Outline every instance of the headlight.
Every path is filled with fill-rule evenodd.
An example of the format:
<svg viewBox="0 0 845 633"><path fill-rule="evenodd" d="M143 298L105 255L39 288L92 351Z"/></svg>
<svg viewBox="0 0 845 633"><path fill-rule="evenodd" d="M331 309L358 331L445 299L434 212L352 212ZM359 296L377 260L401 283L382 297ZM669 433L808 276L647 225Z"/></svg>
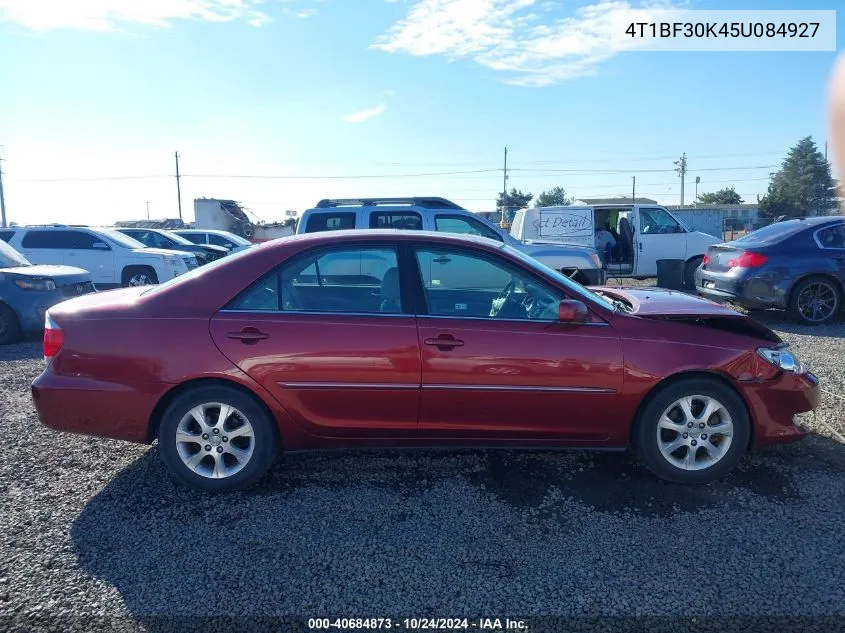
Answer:
<svg viewBox="0 0 845 633"><path fill-rule="evenodd" d="M56 290L56 285L54 281L50 279L15 279L14 282L18 287L25 290L47 291Z"/></svg>
<svg viewBox="0 0 845 633"><path fill-rule="evenodd" d="M804 369L799 360L789 351L785 348L758 348L757 353L768 362L773 365L784 371L795 373L803 373Z"/></svg>

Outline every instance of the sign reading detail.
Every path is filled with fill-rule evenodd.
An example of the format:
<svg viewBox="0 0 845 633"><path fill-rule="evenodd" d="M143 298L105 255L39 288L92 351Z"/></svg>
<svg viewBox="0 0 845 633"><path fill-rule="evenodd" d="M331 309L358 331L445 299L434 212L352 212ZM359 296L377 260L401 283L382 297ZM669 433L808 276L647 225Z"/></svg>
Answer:
<svg viewBox="0 0 845 633"><path fill-rule="evenodd" d="M537 219L534 223L537 230L537 234L540 239L552 239L556 241L564 241L571 243L593 246L595 240L594 233L593 212L591 208L577 208L569 209L562 208L558 209L541 209Z"/></svg>

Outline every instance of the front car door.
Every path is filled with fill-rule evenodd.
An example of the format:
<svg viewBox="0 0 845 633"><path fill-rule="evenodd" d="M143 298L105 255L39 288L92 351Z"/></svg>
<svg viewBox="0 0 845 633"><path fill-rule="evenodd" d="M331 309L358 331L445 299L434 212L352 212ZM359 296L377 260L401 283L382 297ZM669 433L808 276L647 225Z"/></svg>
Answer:
<svg viewBox="0 0 845 633"><path fill-rule="evenodd" d="M81 229L69 231L70 249L66 251L64 258L64 264L79 267L89 271L95 284L111 284L121 280L115 278L114 250L104 239L97 235Z"/></svg>
<svg viewBox="0 0 845 633"><path fill-rule="evenodd" d="M687 250L685 229L674 217L661 207L639 207L636 214L635 231L636 265L634 274L644 276L655 276L657 272L657 260L664 259L674 259L685 260Z"/></svg>
<svg viewBox="0 0 845 633"><path fill-rule="evenodd" d="M845 283L845 223L821 229L815 232L815 236L816 242L821 249L824 256L828 262L829 267L836 272L841 282Z"/></svg>
<svg viewBox="0 0 845 633"><path fill-rule="evenodd" d="M422 363L422 390L420 406L420 429L446 438L531 440L552 439L598 445L608 438L621 392L623 366L620 340L613 328L596 314L585 325L562 325L557 318L557 304L566 294L531 272L503 258L461 247L435 248L418 245L415 250L427 313L417 316Z"/></svg>
<svg viewBox="0 0 845 633"><path fill-rule="evenodd" d="M415 318L404 309L399 280L397 248L391 243L368 245L359 246L341 245L300 254L264 276L211 319L212 338L226 356L270 392L309 434L325 437L403 437L417 432L420 379L420 358Z"/></svg>

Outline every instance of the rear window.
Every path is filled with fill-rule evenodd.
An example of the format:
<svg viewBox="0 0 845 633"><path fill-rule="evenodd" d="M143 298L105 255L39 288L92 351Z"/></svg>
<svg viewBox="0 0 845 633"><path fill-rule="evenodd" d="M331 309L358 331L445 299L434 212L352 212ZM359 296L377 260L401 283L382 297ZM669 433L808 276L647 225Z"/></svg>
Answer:
<svg viewBox="0 0 845 633"><path fill-rule="evenodd" d="M798 221L785 221L765 226L752 232L734 241L745 243L743 244L756 243L761 244L778 242L795 234L807 227L807 225Z"/></svg>
<svg viewBox="0 0 845 633"><path fill-rule="evenodd" d="M331 213L313 213L308 219L305 230L306 233L351 229L355 228L356 212L333 212Z"/></svg>
<svg viewBox="0 0 845 633"><path fill-rule="evenodd" d="M12 230L0 230L0 240L1 240L8 243L11 239L13 236L15 232Z"/></svg>

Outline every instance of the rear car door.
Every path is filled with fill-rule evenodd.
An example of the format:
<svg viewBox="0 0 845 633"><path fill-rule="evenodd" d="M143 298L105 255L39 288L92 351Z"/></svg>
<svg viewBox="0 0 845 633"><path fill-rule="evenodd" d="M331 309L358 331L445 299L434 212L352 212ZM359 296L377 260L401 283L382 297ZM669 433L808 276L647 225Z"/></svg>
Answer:
<svg viewBox="0 0 845 633"><path fill-rule="evenodd" d="M67 230L67 240L70 247L64 252L63 263L67 265L79 267L91 273L93 282L97 284L111 284L116 282L115 271L114 252L111 246L101 237L91 232L80 229Z"/></svg>
<svg viewBox="0 0 845 633"><path fill-rule="evenodd" d="M821 249L831 269L835 271L842 283L845 284L845 224L840 224L835 226L827 227L816 232L816 241Z"/></svg>
<svg viewBox="0 0 845 633"><path fill-rule="evenodd" d="M657 207L640 207L637 211L635 221L634 247L636 251L636 266L634 274L646 276L655 276L657 272L657 260L664 259L676 259L685 260L687 250L685 230L679 222L664 209Z"/></svg>
<svg viewBox="0 0 845 633"><path fill-rule="evenodd" d="M345 245L303 253L263 277L212 318L211 331L215 343L228 358L275 396L300 425L312 434L327 437L399 437L417 432L420 379L420 356L415 318L404 309L399 280L397 248L391 243L368 245Z"/></svg>
<svg viewBox="0 0 845 633"><path fill-rule="evenodd" d="M505 259L467 249L417 246L414 250L421 278L427 314L417 316L422 365L422 388L420 408L420 431L436 432L439 436L484 439L556 439L597 445L607 439L615 417L622 381L622 345L614 329L596 315L586 325L561 324L557 319L557 305L565 293ZM474 271L472 276L465 275L467 269Z"/></svg>

